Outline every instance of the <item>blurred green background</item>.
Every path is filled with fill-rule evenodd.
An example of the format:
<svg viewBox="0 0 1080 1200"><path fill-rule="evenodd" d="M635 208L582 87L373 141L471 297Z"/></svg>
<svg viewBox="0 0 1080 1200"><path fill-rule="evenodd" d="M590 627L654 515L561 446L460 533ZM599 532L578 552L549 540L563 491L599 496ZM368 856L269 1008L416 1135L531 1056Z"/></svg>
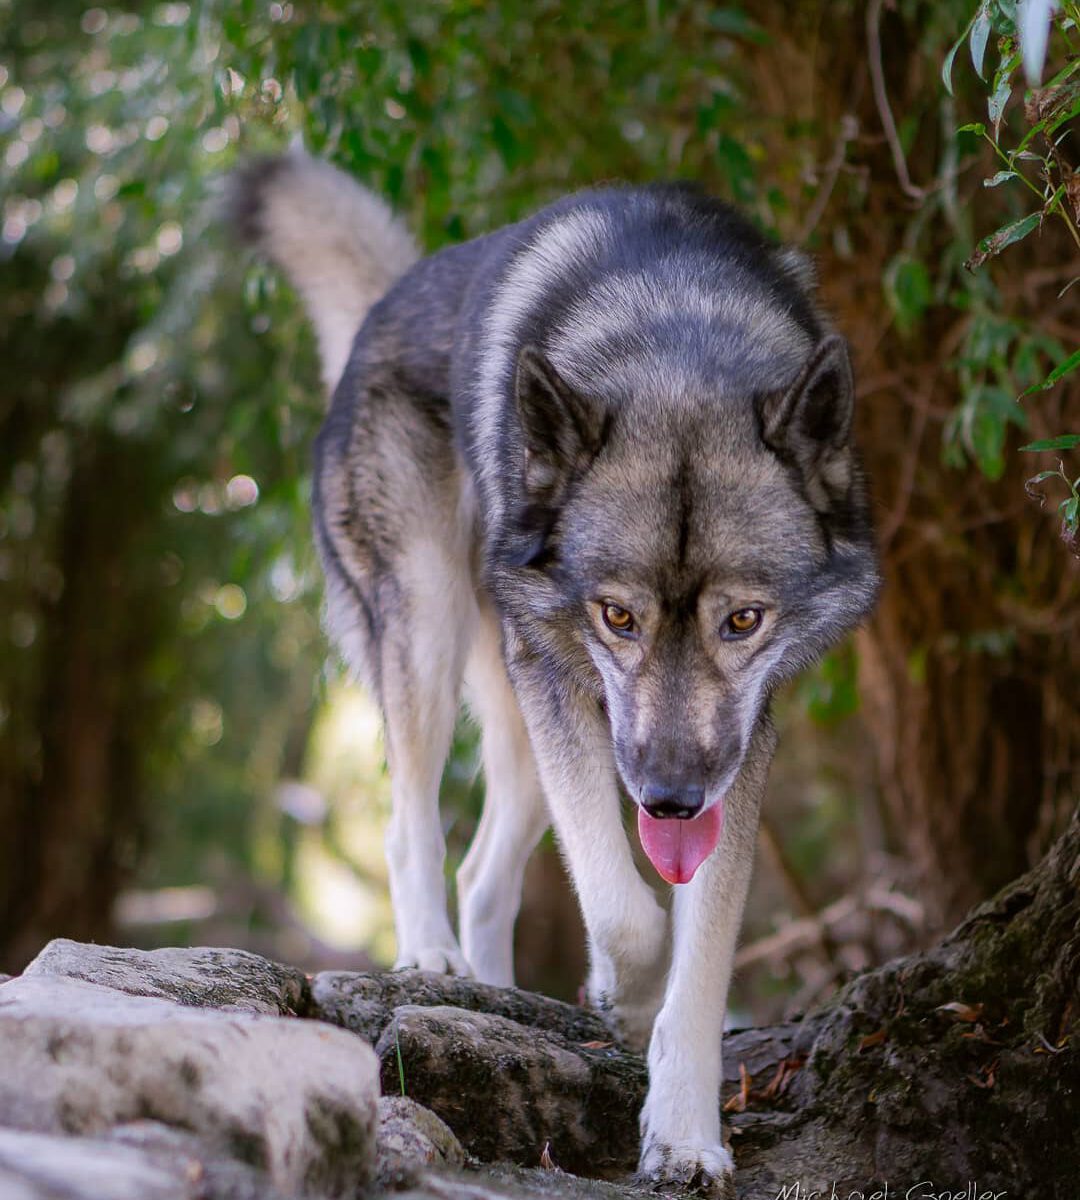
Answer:
<svg viewBox="0 0 1080 1200"><path fill-rule="evenodd" d="M392 200L429 250L486 231L586 183L688 177L744 207L763 228L816 254L824 299L853 343L860 383L860 436L871 472L888 584L870 627L778 701L784 737L773 779L738 977L738 1014L760 1021L814 1002L848 972L926 941L1041 854L1077 801L1080 736L1080 582L1051 479L1042 509L1024 493L1024 479L1057 460L1018 451L1020 444L1080 430L1076 375L1022 399L1080 345L1076 106L1078 33L1064 9L1052 33L1043 90L1027 86L1016 63L1015 6L1003 2L746 4L670 2L171 3L106 7L0 1L0 969L16 970L53 935L150 945L191 941L245 945L309 968L392 961L393 941L380 839L389 804L377 711L342 674L319 629L320 582L308 528L309 450L323 410L311 334L284 280L229 245L216 220L221 178L237 160L302 140ZM580 924L554 848L547 843L531 865L519 935L519 981L573 998L584 976ZM451 861L462 855L481 805L473 731L463 721L443 786ZM974 271L965 267L981 239L1028 219L1028 236ZM948 92L939 73L965 31Z"/></svg>

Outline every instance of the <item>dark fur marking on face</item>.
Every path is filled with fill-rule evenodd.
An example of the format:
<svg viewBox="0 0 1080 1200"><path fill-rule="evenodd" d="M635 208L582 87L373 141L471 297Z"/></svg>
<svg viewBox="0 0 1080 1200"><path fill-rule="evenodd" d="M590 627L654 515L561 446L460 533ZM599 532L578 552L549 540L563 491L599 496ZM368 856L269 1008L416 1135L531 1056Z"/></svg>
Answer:
<svg viewBox="0 0 1080 1200"><path fill-rule="evenodd" d="M670 621L680 627L690 626L696 619L700 594L705 582L699 578L685 583L677 590L665 590L663 601L664 611Z"/></svg>

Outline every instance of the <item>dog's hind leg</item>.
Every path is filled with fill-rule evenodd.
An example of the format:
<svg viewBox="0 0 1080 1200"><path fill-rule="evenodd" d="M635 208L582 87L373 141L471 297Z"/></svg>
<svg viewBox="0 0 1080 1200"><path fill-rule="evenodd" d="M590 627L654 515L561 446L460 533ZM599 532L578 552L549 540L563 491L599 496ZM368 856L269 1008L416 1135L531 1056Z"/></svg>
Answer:
<svg viewBox="0 0 1080 1200"><path fill-rule="evenodd" d="M316 532L327 581L327 624L355 671L376 695L383 713L392 802L386 847L397 940L397 965L462 974L469 972L448 919L444 870L445 848L439 812L439 786L459 707L464 666L476 626L476 601L471 569L473 515L455 456L446 407L387 378L385 370L373 366L354 406L332 414L318 440L314 503Z"/></svg>
<svg viewBox="0 0 1080 1200"><path fill-rule="evenodd" d="M482 754L485 782L485 807L475 838L457 876L462 951L477 978L484 982L504 986L513 985L513 934L527 861L550 821L525 727L504 663L499 620L489 606L485 604L466 672L467 698L482 728Z"/></svg>
<svg viewBox="0 0 1080 1200"><path fill-rule="evenodd" d="M413 541L380 598L384 624L379 650L382 658L381 687L388 763L391 777L392 815L385 839L398 947L395 965L467 976L471 972L451 929L446 907L445 844L439 815L439 787L459 707L464 661L475 624L475 604L466 564L435 540Z"/></svg>

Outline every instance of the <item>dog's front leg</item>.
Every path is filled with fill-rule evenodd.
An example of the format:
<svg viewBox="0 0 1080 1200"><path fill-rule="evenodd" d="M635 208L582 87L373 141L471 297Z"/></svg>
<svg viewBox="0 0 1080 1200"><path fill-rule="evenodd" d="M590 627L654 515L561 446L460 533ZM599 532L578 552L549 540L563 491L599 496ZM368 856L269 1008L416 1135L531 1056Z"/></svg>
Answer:
<svg viewBox="0 0 1080 1200"><path fill-rule="evenodd" d="M739 775L726 797L721 844L687 885L676 888L674 903L674 955L665 998L655 1024L649 1050L649 1089L641 1117L642 1145L639 1175L651 1185L668 1184L694 1188L735 1200L732 1154L722 1144L719 1095L722 1076L722 1032L733 957L752 867L761 800L776 740L770 721L762 717Z"/></svg>
<svg viewBox="0 0 1080 1200"><path fill-rule="evenodd" d="M589 941L590 974L588 988L589 1000L605 1014L617 1035L630 1046L644 1048L663 995L669 957L669 928L667 915L636 868L623 823L610 732L596 702L575 692L555 687L535 660L509 663L551 814L579 899Z"/></svg>

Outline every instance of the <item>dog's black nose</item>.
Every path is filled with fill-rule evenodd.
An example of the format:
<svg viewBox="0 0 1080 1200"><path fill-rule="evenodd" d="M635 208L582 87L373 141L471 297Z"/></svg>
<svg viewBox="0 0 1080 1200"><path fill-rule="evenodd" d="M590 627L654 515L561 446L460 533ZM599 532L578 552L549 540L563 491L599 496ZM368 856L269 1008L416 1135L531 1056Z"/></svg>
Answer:
<svg viewBox="0 0 1080 1200"><path fill-rule="evenodd" d="M643 808L650 817L661 819L687 819L695 817L702 809L704 802L704 789L700 787L683 787L676 789L650 784L643 789L642 800Z"/></svg>

